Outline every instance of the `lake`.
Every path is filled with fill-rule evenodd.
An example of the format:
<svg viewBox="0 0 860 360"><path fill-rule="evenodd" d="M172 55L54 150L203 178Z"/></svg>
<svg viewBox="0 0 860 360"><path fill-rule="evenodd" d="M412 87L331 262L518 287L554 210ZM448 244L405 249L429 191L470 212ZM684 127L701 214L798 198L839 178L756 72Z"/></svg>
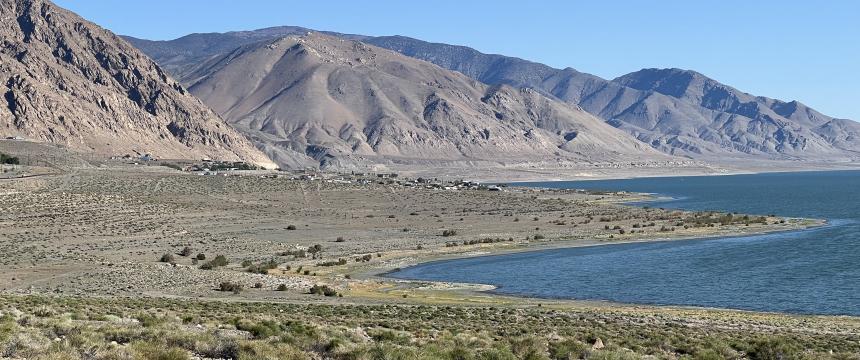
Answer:
<svg viewBox="0 0 860 360"><path fill-rule="evenodd" d="M495 293L542 298L597 300L637 304L694 306L811 314L860 315L860 171L838 171L695 177L648 178L621 180L520 183L516 185L552 188L619 190L650 193L671 197L670 201L650 202L648 206L694 210L735 211L745 213L828 219L830 225L815 229L756 236L610 245L537 251L432 262L410 267L388 275L394 278L488 284L496 286Z"/></svg>

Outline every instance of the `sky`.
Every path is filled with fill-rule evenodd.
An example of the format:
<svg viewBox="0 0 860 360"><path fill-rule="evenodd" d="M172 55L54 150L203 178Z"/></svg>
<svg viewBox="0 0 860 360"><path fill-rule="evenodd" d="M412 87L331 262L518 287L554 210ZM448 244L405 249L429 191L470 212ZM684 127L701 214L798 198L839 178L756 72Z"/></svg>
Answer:
<svg viewBox="0 0 860 360"><path fill-rule="evenodd" d="M217 0L54 0L58 4L116 33L154 40L169 40L191 33L248 30L281 25L301 26L313 29L367 35L402 35L429 41L469 46L483 52L514 56L561 68L569 67L610 79L644 68L678 68L695 70L748 93L786 100L798 100L830 116L860 120L860 1L848 0L803 1L787 0L657 0L595 1L567 0L525 1L445 0L429 1L251 0L239 1Z"/></svg>

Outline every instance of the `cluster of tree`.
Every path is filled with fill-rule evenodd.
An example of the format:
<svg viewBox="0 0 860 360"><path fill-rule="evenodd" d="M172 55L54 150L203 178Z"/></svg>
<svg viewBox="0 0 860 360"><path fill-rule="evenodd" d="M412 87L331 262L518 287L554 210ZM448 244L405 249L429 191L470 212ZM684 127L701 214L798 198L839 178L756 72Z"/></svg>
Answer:
<svg viewBox="0 0 860 360"><path fill-rule="evenodd" d="M0 153L0 163L4 164L15 165L19 165L21 160L17 157Z"/></svg>
<svg viewBox="0 0 860 360"><path fill-rule="evenodd" d="M262 169L255 165L243 162L218 162L206 165L210 170L215 171L220 171L233 169L240 170L257 170Z"/></svg>

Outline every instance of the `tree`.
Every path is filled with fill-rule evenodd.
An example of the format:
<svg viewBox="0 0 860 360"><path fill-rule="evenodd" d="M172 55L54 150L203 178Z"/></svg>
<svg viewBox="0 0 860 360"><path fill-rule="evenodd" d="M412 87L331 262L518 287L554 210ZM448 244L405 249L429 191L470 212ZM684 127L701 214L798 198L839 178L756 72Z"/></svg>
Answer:
<svg viewBox="0 0 860 360"><path fill-rule="evenodd" d="M8 155L0 153L0 163L4 164L13 165L19 165L20 161L18 157L15 157Z"/></svg>

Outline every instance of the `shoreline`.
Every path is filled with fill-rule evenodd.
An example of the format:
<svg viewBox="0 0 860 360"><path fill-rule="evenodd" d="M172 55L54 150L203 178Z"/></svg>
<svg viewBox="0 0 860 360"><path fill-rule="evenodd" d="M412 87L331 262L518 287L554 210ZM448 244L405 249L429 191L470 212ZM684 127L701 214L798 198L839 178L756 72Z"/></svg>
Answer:
<svg viewBox="0 0 860 360"><path fill-rule="evenodd" d="M482 170L509 174L500 176L478 176L472 180L489 183L514 185L522 183L545 182L564 182L614 180L624 180L650 178L690 177L731 176L746 175L821 172L860 171L860 162L839 164L804 164L798 167L787 166L783 167L758 167L726 169L727 165L719 164L709 167L670 168L670 167L646 169L655 171L636 172L629 169L620 169L616 171L603 171L592 173L584 169L576 170L564 169L528 170L506 169L502 171ZM552 174L529 176L539 174L543 171L555 173ZM527 176L516 176L520 174ZM569 172L573 174L564 174Z"/></svg>
<svg viewBox="0 0 860 360"><path fill-rule="evenodd" d="M389 275L408 268L441 262L452 262L457 260L568 249L649 243L665 243L683 241L711 241L811 231L833 226L832 222L826 219L788 218L799 222L790 229L780 229L741 231L732 231L722 235L719 230L711 234L670 237L629 239L618 241L604 241L600 239L590 239L586 241L565 240L537 243L518 244L511 247L498 248L494 246L457 253L435 254L414 254L398 260L407 260L406 265L391 269L377 266L357 273L357 279L404 285L419 290L431 287L436 291L448 292L460 296L487 296L504 300L520 300L524 306L549 302L561 306L591 306L617 308L622 307L646 307L659 310L678 309L737 312L794 316L831 316L860 318L858 315L843 314L837 315L809 313L801 313L713 307L690 305L633 303L593 299L579 299L560 297L552 298L526 295L508 294L497 291L498 285L398 278ZM625 206L640 206L635 204L670 201L675 198L656 194L630 192L633 199L617 202ZM691 211L686 209L678 209L684 211Z"/></svg>
<svg viewBox="0 0 860 360"><path fill-rule="evenodd" d="M768 216L758 220L713 226L693 225L675 232L672 221L693 215L696 211L668 209L664 211L648 204L672 199L661 195L621 191L588 193L570 190L517 187L509 192L455 192L370 185L346 185L316 181L260 178L256 176L228 177L203 177L171 172L129 171L110 172L94 169L81 174L88 182L79 185L64 177L44 181L61 181L73 191L89 190L93 183L106 187L108 194L121 194L130 198L117 204L135 207L139 200L163 202L178 215L164 221L170 243L140 246L151 254L143 263L109 252L97 266L82 265L66 276L68 265L61 263L47 272L32 275L23 268L6 273L15 282L8 292L43 293L57 289L70 294L82 294L82 288L111 296L175 297L229 299L215 289L222 278L243 282L248 290L259 280L266 290L250 290L240 301L305 302L307 289L316 284L333 286L358 303L414 304L424 302L459 304L508 304L512 306L530 306L551 301L556 306L642 307L664 309L677 306L644 305L595 300L555 299L505 296L484 285L435 282L431 289L419 289L431 282L401 280L385 276L390 270L436 261L592 246L731 238L807 230L831 225L825 220ZM179 252L179 239L195 235L216 239L198 250L211 254L227 254L236 262L222 272L197 272L191 258L176 255L179 266L168 267L156 261L162 254ZM290 263L294 269L276 269L265 275L250 274L238 260L265 261L267 255L314 244L324 244L329 253L325 259L294 258ZM188 200L174 203L169 195L184 187L207 190L220 195L195 197L197 206L211 210L204 215L184 212ZM219 234L200 233L200 221L211 223L228 215L241 219L251 213L258 216L264 210L272 217L255 220L259 225L218 220ZM629 227L651 219L645 212L652 211L659 225L635 232L604 231L604 224ZM139 197L132 184L158 182L157 193ZM124 208L109 202L101 221L127 222L125 217L113 219L114 209ZM96 277L89 285L68 285L68 279ZM47 206L59 206L65 203L63 199L44 197ZM224 195L227 182L236 183L241 191ZM279 283L289 285L289 292L271 292ZM105 203L97 198L85 198L97 209ZM24 225L37 230L46 225L35 220ZM443 234L443 228L461 232L450 238ZM43 185L23 182L21 189L29 191L31 186ZM125 238L110 232L98 238ZM352 262L354 256L369 256L368 260ZM121 271L97 272L120 265ZM392 211L390 201L399 201L400 206ZM470 213L452 208L456 202ZM161 216L163 211L153 208L152 216ZM117 284L130 284L128 290L118 289ZM343 265L319 265L337 260ZM249 201L246 194L263 194ZM323 220L316 219L323 212L329 212ZM298 228L288 229L284 224L296 224ZM287 242L280 239L281 235L293 238ZM462 243L449 248L447 242ZM673 229L661 230L661 224ZM285 212L291 220L283 221ZM139 241L136 234L129 241ZM602 216L612 217L604 223Z"/></svg>
<svg viewBox="0 0 860 360"><path fill-rule="evenodd" d="M445 262L476 258L567 249L650 243L663 243L689 241L713 241L723 239L740 238L819 230L831 226L831 221L816 219L798 219L809 223L796 228L765 231L752 231L747 233L719 234L700 236L685 236L674 238L639 239L609 242L602 242L597 239L582 243L570 243L576 240L566 240L535 245L529 244L521 244L511 248L487 248L458 253L442 254L429 254L425 256L412 255L406 258L415 258L405 266L392 269L380 267L375 267L357 272L356 279L382 282L391 285L407 286L408 289L423 290L429 286L435 291L447 292L454 296L465 297L490 297L502 301L512 300L519 305L552 304L558 306L591 306L617 308L622 307L644 307L656 310L676 310L681 309L737 312L794 316L832 316L860 318L858 315L839 315L766 311L686 305L633 303L594 299L550 298L534 296L509 294L495 291L498 287L492 284L464 283L444 281L405 279L388 276L405 268L425 265L430 263ZM384 294L388 290L379 290Z"/></svg>
<svg viewBox="0 0 860 360"><path fill-rule="evenodd" d="M684 177L714 177L733 176L750 175L773 174L808 173L821 172L841 172L860 171L860 164L856 167L831 169L833 168L804 168L800 169L768 170L755 170L719 173L701 173L683 174L679 175L675 174L633 175L626 175L618 176L610 175L606 177L580 177L569 179L542 179L538 178L534 180L500 181L491 181L491 183L504 183L516 186L525 183L535 183L539 182L544 183L573 182L595 181L616 180L624 180Z"/></svg>

